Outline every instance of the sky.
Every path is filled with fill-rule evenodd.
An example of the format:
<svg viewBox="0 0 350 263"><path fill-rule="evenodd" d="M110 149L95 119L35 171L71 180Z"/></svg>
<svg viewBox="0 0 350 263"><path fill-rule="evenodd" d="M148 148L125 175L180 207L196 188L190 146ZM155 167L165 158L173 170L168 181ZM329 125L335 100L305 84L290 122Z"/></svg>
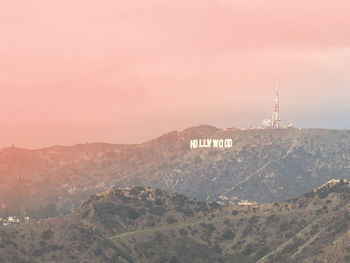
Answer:
<svg viewBox="0 0 350 263"><path fill-rule="evenodd" d="M273 109L275 78L279 79L281 117L284 124L292 121L295 127L314 127L340 129L350 129L350 15L350 1L346 0L167 0L77 0L73 1L19 0L6 1L1 0L0 16L0 147L12 146L34 148L92 142L125 143L140 143L169 132L203 124L225 127L245 128L249 125L258 126Z"/></svg>

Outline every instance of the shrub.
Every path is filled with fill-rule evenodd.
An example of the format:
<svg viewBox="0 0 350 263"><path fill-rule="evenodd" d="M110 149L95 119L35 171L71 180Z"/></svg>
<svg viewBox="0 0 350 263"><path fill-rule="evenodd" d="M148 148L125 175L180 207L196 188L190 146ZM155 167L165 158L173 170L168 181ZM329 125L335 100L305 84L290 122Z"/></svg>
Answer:
<svg viewBox="0 0 350 263"><path fill-rule="evenodd" d="M323 190L322 188L322 190L318 192L318 197L321 199L327 198L329 193L326 189Z"/></svg>
<svg viewBox="0 0 350 263"><path fill-rule="evenodd" d="M95 249L93 253L94 253L95 256L100 256L102 254L103 250L99 247Z"/></svg>
<svg viewBox="0 0 350 263"><path fill-rule="evenodd" d="M138 218L139 216L138 212L135 210L130 208L128 211L128 216L130 219L134 219L134 220Z"/></svg>
<svg viewBox="0 0 350 263"><path fill-rule="evenodd" d="M178 221L172 216L168 216L166 219L166 221L168 224L172 224Z"/></svg>
<svg viewBox="0 0 350 263"><path fill-rule="evenodd" d="M38 257L43 255L45 253L44 249L38 249L34 250L32 254L34 257Z"/></svg>
<svg viewBox="0 0 350 263"><path fill-rule="evenodd" d="M165 208L160 206L161 207L156 207L150 208L149 213L152 214L160 216L163 216L165 214L166 210Z"/></svg>
<svg viewBox="0 0 350 263"><path fill-rule="evenodd" d="M193 210L189 209L184 209L183 212L184 215L189 217L193 217L194 215L194 214Z"/></svg>
<svg viewBox="0 0 350 263"><path fill-rule="evenodd" d="M180 262L177 258L176 256L172 256L169 262L170 263L179 263Z"/></svg>
<svg viewBox="0 0 350 263"><path fill-rule="evenodd" d="M230 240L234 239L235 235L235 233L231 230L226 230L221 236L222 239L225 240Z"/></svg>
<svg viewBox="0 0 350 263"><path fill-rule="evenodd" d="M236 210L233 210L232 213L232 215L238 215L240 213Z"/></svg>
<svg viewBox="0 0 350 263"><path fill-rule="evenodd" d="M252 243L248 243L242 253L243 255L248 256L252 254L255 250L256 249L254 244Z"/></svg>
<svg viewBox="0 0 350 263"><path fill-rule="evenodd" d="M286 254L290 253L295 250L301 245L304 243L304 240L300 238L296 238L292 241L294 241L294 243L289 244L285 247L281 250L282 254Z"/></svg>
<svg viewBox="0 0 350 263"><path fill-rule="evenodd" d="M210 202L212 203L209 203L210 208L213 209L218 209L220 206L221 205L215 202Z"/></svg>
<svg viewBox="0 0 350 263"><path fill-rule="evenodd" d="M255 215L251 217L248 222L250 224L254 224L258 222L259 216L255 216Z"/></svg>
<svg viewBox="0 0 350 263"><path fill-rule="evenodd" d="M197 164L201 164L202 162L202 160L200 156L196 156L194 159L194 163Z"/></svg>
<svg viewBox="0 0 350 263"><path fill-rule="evenodd" d="M43 247L47 247L47 245L45 241L40 241L39 245L41 246L39 247L45 248Z"/></svg>
<svg viewBox="0 0 350 263"><path fill-rule="evenodd" d="M188 231L184 229L180 229L179 232L181 236L187 236L188 235Z"/></svg>
<svg viewBox="0 0 350 263"><path fill-rule="evenodd" d="M268 223L273 222L277 222L281 219L277 216L275 215L271 215L267 217L266 222Z"/></svg>
<svg viewBox="0 0 350 263"><path fill-rule="evenodd" d="M165 201L164 199L156 199L154 203L155 203L155 205L159 206L164 205Z"/></svg>
<svg viewBox="0 0 350 263"><path fill-rule="evenodd" d="M280 231L285 231L289 229L289 224L287 222L283 222L280 226Z"/></svg>
<svg viewBox="0 0 350 263"><path fill-rule="evenodd" d="M156 225L155 221L154 220L150 220L149 222L148 220L147 226L152 227Z"/></svg>
<svg viewBox="0 0 350 263"><path fill-rule="evenodd" d="M270 250L266 247L261 248L256 254L255 257L257 259L259 259L266 255L269 251Z"/></svg>
<svg viewBox="0 0 350 263"><path fill-rule="evenodd" d="M54 235L53 231L52 231L49 229L43 232L42 233L42 238L46 240L48 240L52 238L53 236L54 238Z"/></svg>
<svg viewBox="0 0 350 263"><path fill-rule="evenodd" d="M313 235L317 233L319 228L319 225L317 224L315 225L313 225L311 230L310 233L311 234Z"/></svg>
<svg viewBox="0 0 350 263"><path fill-rule="evenodd" d="M216 229L214 225L213 224L209 224L201 223L199 225L202 229L201 234L201 238L204 240L206 240L210 238L212 234Z"/></svg>
<svg viewBox="0 0 350 263"><path fill-rule="evenodd" d="M248 225L243 231L242 234L242 238L244 238L251 234L253 232L253 228L252 225Z"/></svg>

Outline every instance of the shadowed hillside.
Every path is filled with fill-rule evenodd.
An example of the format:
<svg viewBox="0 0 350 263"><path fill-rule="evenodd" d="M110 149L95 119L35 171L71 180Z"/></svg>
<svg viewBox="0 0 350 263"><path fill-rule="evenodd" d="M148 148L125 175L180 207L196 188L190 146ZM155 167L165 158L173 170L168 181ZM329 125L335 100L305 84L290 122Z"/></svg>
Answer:
<svg viewBox="0 0 350 263"><path fill-rule="evenodd" d="M181 195L156 189L137 187L118 187L106 192L95 195L71 215L59 218L42 220L38 222L0 231L0 262L165 262L241 262L349 262L350 258L349 236L350 202L350 185L348 180L333 180L299 198L279 203L270 203L246 206L221 206L214 203L210 204L190 199Z"/></svg>

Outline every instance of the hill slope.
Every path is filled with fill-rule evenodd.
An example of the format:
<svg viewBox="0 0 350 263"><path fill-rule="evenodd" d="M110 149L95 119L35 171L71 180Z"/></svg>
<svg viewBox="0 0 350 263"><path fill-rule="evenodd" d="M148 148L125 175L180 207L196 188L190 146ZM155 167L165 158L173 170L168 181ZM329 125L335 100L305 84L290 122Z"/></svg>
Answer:
<svg viewBox="0 0 350 263"><path fill-rule="evenodd" d="M6 230L0 231L0 262L9 262L219 262L349 262L350 256L349 238L350 186L349 181L334 180L299 198L280 203L271 203L247 206L223 206L196 201L175 193L166 192L156 189L137 187L116 188L101 194L95 195L79 209L69 216L41 221Z"/></svg>
<svg viewBox="0 0 350 263"><path fill-rule="evenodd" d="M224 130L209 126L200 126L179 132L172 132L146 143L137 145L87 144L68 147L57 146L38 150L30 150L11 148L0 150L0 209L0 214L26 214L38 218L68 213L78 207L94 193L104 191L115 185L140 185L154 187L177 192L202 200L222 200L228 203L234 203L243 200L258 202L282 201L299 196L333 178L350 179L350 131L310 129L246 130L228 129ZM233 147L228 149L206 148L190 149L190 140L201 138L233 138Z"/></svg>

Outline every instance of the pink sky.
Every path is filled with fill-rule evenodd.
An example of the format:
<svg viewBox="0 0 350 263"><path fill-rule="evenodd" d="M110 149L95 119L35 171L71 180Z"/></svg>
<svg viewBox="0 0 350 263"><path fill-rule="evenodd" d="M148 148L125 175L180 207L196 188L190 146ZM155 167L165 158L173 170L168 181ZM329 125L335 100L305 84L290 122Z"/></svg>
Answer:
<svg viewBox="0 0 350 263"><path fill-rule="evenodd" d="M350 1L323 0L190 0L151 0L137 1L101 0L49 1L45 0L21 1L3 1L0 10L0 148L12 145L34 148L59 144L64 145L99 141L115 143L142 142L174 129L179 130L204 123L224 127L245 127L249 124L257 126L272 109L275 77L279 77L282 118L285 122L292 120L297 127L350 128L350 46Z"/></svg>

